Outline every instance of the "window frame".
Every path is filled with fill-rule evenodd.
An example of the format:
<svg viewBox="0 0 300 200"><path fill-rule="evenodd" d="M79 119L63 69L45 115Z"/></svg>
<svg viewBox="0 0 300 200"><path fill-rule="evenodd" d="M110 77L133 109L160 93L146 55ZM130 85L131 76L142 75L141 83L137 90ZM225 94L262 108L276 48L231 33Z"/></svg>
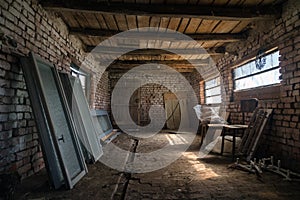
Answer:
<svg viewBox="0 0 300 200"><path fill-rule="evenodd" d="M234 92L241 92L256 89L261 89L263 88L277 86L281 84L280 82L278 83L273 83L266 85L262 85L254 87L247 88L241 89L236 89L236 81L251 77L261 74L262 74L279 69L280 69L280 60L278 59L279 64L277 65L262 71L255 72L252 74L247 75L236 78L235 77L235 70L248 64L255 61L256 57L255 56L239 64L232 68L231 73L232 73L233 91ZM264 57L266 57L276 52L278 52L280 58L280 53L278 48L276 47L266 51ZM280 74L279 79L282 74Z"/></svg>
<svg viewBox="0 0 300 200"><path fill-rule="evenodd" d="M71 76L77 75L75 76L79 78L79 79L81 82L80 76L84 76L85 78L85 84L83 90L87 100L89 103L90 105L91 85L91 75L87 70L83 69L74 63L71 63L70 67L71 71ZM82 86L83 86L82 82L81 81Z"/></svg>
<svg viewBox="0 0 300 200"><path fill-rule="evenodd" d="M204 84L204 98L205 96L204 100L205 104L218 104L222 103L222 95L221 82L221 78L222 77L219 76L215 77L205 81ZM210 90L217 88L219 87L220 91L220 93L219 94L207 96L207 91ZM208 88L206 88L207 86L207 82L214 80L217 80L218 79L220 80L215 82L220 82L216 85ZM219 96L220 98L220 102L207 102L207 98L215 97Z"/></svg>

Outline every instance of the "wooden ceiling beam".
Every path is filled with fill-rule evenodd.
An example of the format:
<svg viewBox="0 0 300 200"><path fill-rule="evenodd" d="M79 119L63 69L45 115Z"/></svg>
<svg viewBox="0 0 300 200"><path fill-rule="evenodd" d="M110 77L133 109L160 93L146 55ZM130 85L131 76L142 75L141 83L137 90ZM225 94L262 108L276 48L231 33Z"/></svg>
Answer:
<svg viewBox="0 0 300 200"><path fill-rule="evenodd" d="M170 55L166 56L163 57L159 55L160 56L154 56L150 55L146 56L139 56L127 55L123 55L119 57L118 56L118 60L124 61L129 60L135 60L150 61L154 60L155 61L159 61L164 60L169 61L186 60L181 56L177 55L173 55L169 54ZM201 59L203 58L199 56L199 58L192 58L195 59Z"/></svg>
<svg viewBox="0 0 300 200"><path fill-rule="evenodd" d="M109 72L115 73L119 73L123 74L127 71L131 69L131 68L122 69L116 68L109 68ZM195 69L191 68L185 68L187 69L179 68L175 68L175 70L181 73L190 73L195 71Z"/></svg>
<svg viewBox="0 0 300 200"><path fill-rule="evenodd" d="M193 59L195 60L191 60L191 64L188 60L153 60L149 61L139 60L125 60L127 61L121 60L123 61L118 60L113 63L113 65L128 66L136 65L149 64L161 64L168 65L181 66L188 65L205 66L209 65L209 59L197 59L199 60Z"/></svg>
<svg viewBox="0 0 300 200"><path fill-rule="evenodd" d="M143 64L137 65L139 64L128 64L130 63L126 64L114 63L110 65L109 68L114 69L124 70L128 70L138 66L140 66ZM178 64L172 63L174 64L168 64L167 66L171 67L175 69L194 69L196 68L192 65L190 64L180 65L182 64ZM146 64L145 62L144 64Z"/></svg>
<svg viewBox="0 0 300 200"><path fill-rule="evenodd" d="M129 70L135 67L140 66L144 64L149 64L166 65L181 72L191 72L195 70L195 68L199 69L203 73L207 73L211 68L209 63L209 59L205 59L201 60L193 60L191 64L189 62L185 60L177 61L159 61L161 60L154 61L148 62L150 61L116 61L108 66L110 70L115 70L124 71ZM160 70L159 66L156 71ZM154 69L152 68L148 68L152 70Z"/></svg>
<svg viewBox="0 0 300 200"><path fill-rule="evenodd" d="M216 20L260 20L273 19L278 16L281 12L280 7L271 6L266 6L244 7L245 8L237 7L214 6L192 5L178 5L172 4L168 5L152 4L127 3L107 2L74 1L66 1L48 0L46 1L41 1L42 6L46 9L49 10L61 12L66 12L64 11L73 12L98 13L103 14L117 14L132 15L147 16L170 17L198 18Z"/></svg>
<svg viewBox="0 0 300 200"><path fill-rule="evenodd" d="M247 39L247 33L222 33L200 34L184 34L191 38L187 38L179 33L153 31L145 32L131 31L126 34L121 34L116 37L122 39L128 39L151 40L155 40L164 41L187 42L192 39L196 41L203 42L207 41L226 42L235 42ZM69 28L69 34L79 36L98 37L104 40L117 34L122 32L121 31L107 30L100 29L78 28Z"/></svg>
<svg viewBox="0 0 300 200"><path fill-rule="evenodd" d="M199 72L202 77L207 80L209 78L217 76L219 72L216 67L212 67L215 65L208 60L210 59L204 59L202 60L194 60L192 64L186 61L168 61L170 62L162 61L155 61L155 63L159 64L163 64L167 65L180 72L195 72L195 71ZM116 61L110 65L109 66L108 70L111 72L117 72L124 73L129 70L144 64L154 63L154 61L152 62L140 61ZM158 66L156 70L150 67L148 69L156 72L162 72Z"/></svg>
<svg viewBox="0 0 300 200"><path fill-rule="evenodd" d="M226 52L224 51L206 51L206 50L202 48L184 49L167 49L170 51L168 51L161 49L150 49L152 48L144 49L137 49L122 47L103 47L87 46L86 48L86 52L92 52L93 54L108 55L114 55L118 54L122 55L126 53L126 55L141 56L145 55L158 56L162 56L176 53L179 55L187 56L188 55L205 55L209 56L214 55L222 55Z"/></svg>

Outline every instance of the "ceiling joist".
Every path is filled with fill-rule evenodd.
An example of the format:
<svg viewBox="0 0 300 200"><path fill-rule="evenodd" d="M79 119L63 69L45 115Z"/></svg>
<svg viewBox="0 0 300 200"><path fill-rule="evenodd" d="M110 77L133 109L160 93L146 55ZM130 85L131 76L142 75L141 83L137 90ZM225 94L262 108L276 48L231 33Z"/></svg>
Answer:
<svg viewBox="0 0 300 200"><path fill-rule="evenodd" d="M217 69L213 67L211 67L208 63L205 65L199 65L199 66L188 63L189 64L176 63L178 62L170 63L165 63L160 61L160 62L155 63L157 64L157 69L153 69L153 67L149 67L149 70L165 73L165 70L160 68L158 64L165 64L171 67L179 72L191 72L198 71L203 78L213 77L215 76L219 73ZM117 61L109 65L109 69L115 71L119 71L123 73L124 73L124 70L129 70L142 65L143 64L148 64L146 61L145 63L139 62L119 62ZM143 68L144 72L145 68Z"/></svg>
<svg viewBox="0 0 300 200"><path fill-rule="evenodd" d="M145 64L150 64L148 63L139 64L127 63L128 64L123 63L123 64L117 62L112 64L108 67L111 69L124 70L129 70L142 65ZM168 64L166 65L174 69L179 70L187 70L191 71L193 70L198 66L194 66L190 64L181 65L181 64L174 63L172 64ZM155 70L160 70L159 65L163 65L160 63L156 63L157 65L157 69ZM153 68L148 68L151 69L153 70ZM154 64L153 62L152 64Z"/></svg>
<svg viewBox="0 0 300 200"><path fill-rule="evenodd" d="M192 60L189 62L188 60L172 61L163 61L159 60L145 61L116 61L113 63L109 65L110 69L115 70L129 70L134 68L135 67L140 66L144 64L152 64L157 65L157 69L154 70L158 71L161 70L160 65L166 65L173 68L180 72L192 72L196 70L204 76L210 75L214 71L212 66L213 64L210 59L200 59L196 60ZM153 70L153 67L149 67L149 69Z"/></svg>
<svg viewBox="0 0 300 200"><path fill-rule="evenodd" d="M138 65L145 64L158 64L167 65L182 66L184 69L184 66L188 66L192 65L199 66L208 66L210 61L208 60L210 59L200 59L196 60L191 60L190 62L187 60L153 60L149 61L139 60L135 60L119 61L121 60L115 61L113 65L126 66Z"/></svg>
<svg viewBox="0 0 300 200"><path fill-rule="evenodd" d="M110 72L117 73L125 74L124 73L124 71L127 71L133 68L116 68L112 67L114 68L110 68ZM195 69L191 68L174 68L175 70L181 73L190 73L195 71ZM156 73L158 70L155 70ZM150 68L149 70L151 70ZM152 71L154 71L153 69Z"/></svg>
<svg viewBox="0 0 300 200"><path fill-rule="evenodd" d="M226 52L220 50L220 51L215 50L213 51L207 51L203 48L199 47L200 48L180 49L165 49L167 50L159 49L155 49L149 48L145 49L140 49L121 47L111 47L105 46L107 47L101 46L87 46L86 48L86 52L90 52L94 54L109 55L123 55L123 54L135 56L148 56L146 55L155 56L163 56L171 54L175 54L183 56L196 55L212 56L213 55L222 55Z"/></svg>
<svg viewBox="0 0 300 200"><path fill-rule="evenodd" d="M156 31L141 32L135 31L129 31L124 34L120 34L115 37L121 39L127 39L150 40L167 41L182 42L188 42L192 40L204 42L206 41L227 42L235 42L247 39L247 33L222 33L200 34L187 34L183 35L175 32L160 32L159 29ZM119 31L109 30L93 29L71 28L69 30L70 35L99 37L105 39L113 36L121 32Z"/></svg>
<svg viewBox="0 0 300 200"><path fill-rule="evenodd" d="M61 1L49 0L47 1L42 1L41 3L44 8L50 10L60 12L76 12L108 14L118 14L131 15L146 16L169 17L197 18L216 20L262 20L273 19L278 16L281 12L279 7L262 6L248 7L230 7L194 5L172 5L164 6L157 4L150 4L128 3L106 2L99 2L77 1L63 2Z"/></svg>

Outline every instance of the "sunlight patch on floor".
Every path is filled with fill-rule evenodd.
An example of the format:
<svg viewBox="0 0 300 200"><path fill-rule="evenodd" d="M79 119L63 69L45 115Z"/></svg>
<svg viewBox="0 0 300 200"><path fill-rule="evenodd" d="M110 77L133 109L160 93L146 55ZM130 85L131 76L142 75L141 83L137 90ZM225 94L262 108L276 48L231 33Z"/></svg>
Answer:
<svg viewBox="0 0 300 200"><path fill-rule="evenodd" d="M166 134L166 137L170 145L186 144L189 142L183 138L183 137L178 134Z"/></svg>
<svg viewBox="0 0 300 200"><path fill-rule="evenodd" d="M183 155L186 159L191 165L191 167L193 167L196 172L195 175L197 179L203 180L216 177L217 177L221 176L219 175L212 170L213 169L204 165L206 164L200 163L200 161L198 159L198 154L194 152L184 152Z"/></svg>

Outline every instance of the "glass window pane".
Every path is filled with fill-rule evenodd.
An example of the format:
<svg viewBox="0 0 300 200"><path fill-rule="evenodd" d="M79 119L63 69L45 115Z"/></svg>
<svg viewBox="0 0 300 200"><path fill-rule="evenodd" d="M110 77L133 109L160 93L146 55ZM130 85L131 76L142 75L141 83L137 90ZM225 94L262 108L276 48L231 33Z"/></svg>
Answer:
<svg viewBox="0 0 300 200"><path fill-rule="evenodd" d="M220 86L206 90L205 94L207 97L216 95L220 95L221 91L221 90Z"/></svg>
<svg viewBox="0 0 300 200"><path fill-rule="evenodd" d="M254 60L239 67L233 70L233 74L235 81L235 89L237 90L246 89L275 84L280 82L279 76L280 76L279 68L276 67L279 67L279 51L277 51L265 56L266 62L265 66L261 69L257 69L255 64L255 60ZM272 68L277 68L268 72L267 70L273 69Z"/></svg>
<svg viewBox="0 0 300 200"><path fill-rule="evenodd" d="M76 65L74 68L74 64L72 68L71 66L71 75L79 78L82 86L82 88L87 99L88 99L88 94L89 94L87 90L88 90L88 79L89 75L83 71L76 68Z"/></svg>
<svg viewBox="0 0 300 200"><path fill-rule="evenodd" d="M234 79L236 79L260 72L262 72L272 68L280 66L279 65L279 51L277 51L265 56L266 62L265 66L261 69L257 69L255 64L255 60L254 60L239 67L235 69L234 70Z"/></svg>
<svg viewBox="0 0 300 200"><path fill-rule="evenodd" d="M218 86L219 84L220 86L220 77L216 77L218 78L215 78L205 82L205 89L207 89Z"/></svg>
<svg viewBox="0 0 300 200"><path fill-rule="evenodd" d="M79 77L84 93L85 95L86 93L86 76L82 75L79 75Z"/></svg>
<svg viewBox="0 0 300 200"><path fill-rule="evenodd" d="M219 95L217 96L207 97L206 100L206 104L207 104L221 103L221 95Z"/></svg>
<svg viewBox="0 0 300 200"><path fill-rule="evenodd" d="M212 79L206 82L205 83L205 95L206 103L209 104L217 103L221 103L221 96L220 77L218 77L213 79Z"/></svg>
<svg viewBox="0 0 300 200"><path fill-rule="evenodd" d="M236 90L246 89L253 88L261 86L271 85L273 84L280 83L279 75L280 76L279 68L277 68L277 69L252 76L246 78L240 79L235 81Z"/></svg>

